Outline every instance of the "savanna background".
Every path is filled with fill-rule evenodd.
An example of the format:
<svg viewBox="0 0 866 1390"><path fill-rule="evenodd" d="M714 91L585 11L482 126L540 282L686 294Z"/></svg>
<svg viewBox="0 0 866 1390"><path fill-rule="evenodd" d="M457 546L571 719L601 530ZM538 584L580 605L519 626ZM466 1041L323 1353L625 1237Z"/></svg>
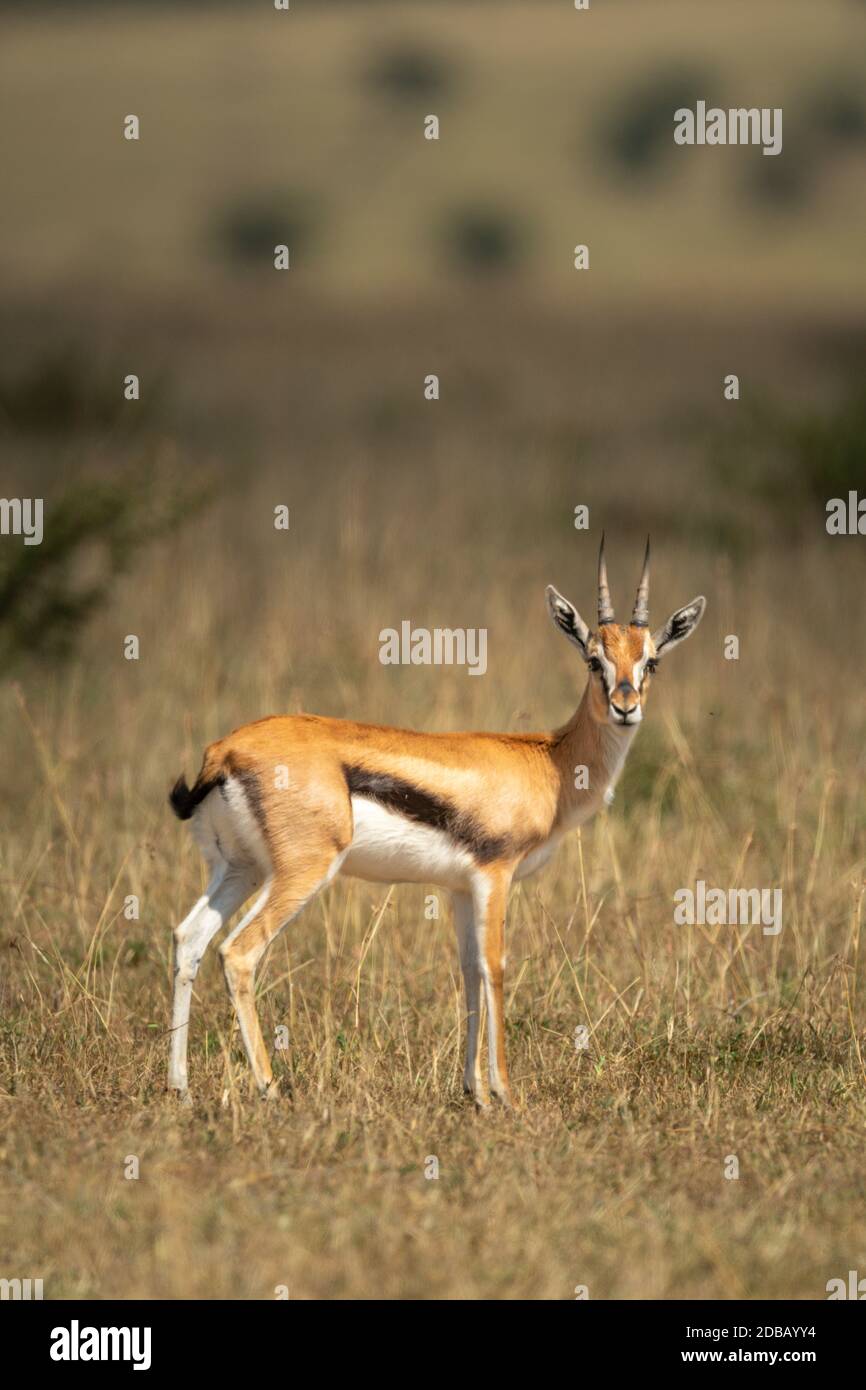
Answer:
<svg viewBox="0 0 866 1390"><path fill-rule="evenodd" d="M612 1298L824 1298L828 1279L866 1271L863 902L864 895L864 539L826 535L826 500L865 485L866 6L853 0L620 3L356 3L84 4L1 6L0 439L4 496L45 498L44 544L0 537L0 1039L0 1276L44 1278L45 1297L193 1298L407 1298ZM213 947L199 972L191 1022L191 1108L165 1097L172 929L204 884L198 854L165 800L178 771L196 772L203 744L252 717L297 709L428 728L552 728L573 710L585 677L545 616L544 586L552 582L593 617L595 557L602 526L618 610L630 611L646 531L653 533L652 614L658 621L701 591L710 602L701 630L663 666L613 806L513 895L508 927L507 1042L519 1112L477 1116L461 1097L463 1002L447 897L427 920L426 888L337 884L282 935L259 977L265 1036L288 1025L281 1101L265 1107L253 1093ZM675 148L673 109L708 104L784 107L784 150ZM407 617L417 626L487 627L489 671L380 666L377 633ZM713 886L782 888L784 929L674 927L672 894L702 877ZM274 244L290 246L291 271L273 270ZM140 375L141 401L123 400L123 377ZM140 142L121 138L127 113L141 117ZM572 269L577 242L590 245L590 271ZM428 112L442 121L438 144L422 139ZM442 399L424 400L423 379L438 373ZM740 375L740 401L722 398L729 372ZM590 530L574 530L577 505L590 507ZM287 533L272 524L277 505L291 508ZM739 661L723 657L728 634L740 637Z"/></svg>

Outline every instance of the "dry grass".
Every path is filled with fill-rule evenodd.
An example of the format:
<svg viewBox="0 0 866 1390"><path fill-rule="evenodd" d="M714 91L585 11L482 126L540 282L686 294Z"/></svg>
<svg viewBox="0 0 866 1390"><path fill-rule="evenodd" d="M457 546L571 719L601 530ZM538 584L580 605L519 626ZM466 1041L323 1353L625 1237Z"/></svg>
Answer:
<svg viewBox="0 0 866 1390"><path fill-rule="evenodd" d="M766 512L739 493L732 499L706 462L719 435L709 410L696 426L678 402L695 400L725 347L725 322L705 334L693 322L668 323L663 338L636 318L618 384L608 376L623 325L586 326L598 351L588 357L574 397L568 323L495 306L427 307L422 322L450 345L444 358L457 395L454 405L417 406L400 393L417 321L404 313L357 321L350 331L322 310L307 309L298 329L304 348L281 356L264 301L256 305L257 342L241 340L233 359L227 302L217 322L203 311L174 350L187 399L167 426L181 460L223 480L224 499L177 542L152 553L88 632L73 666L34 674L1 695L6 750L2 838L3 950L2 1250L11 1272L41 1274L51 1295L270 1297L278 1283L294 1296L569 1297L578 1283L595 1297L821 1297L827 1280L865 1261L861 1132L865 1119L861 965L864 715L856 684L864 659L862 626L840 623L839 592L854 594L862 580L857 544L827 539L819 510L800 519L801 534L793 573L784 537L766 532ZM215 955L206 957L197 985L190 1050L195 1107L179 1113L164 1097L171 926L185 912L202 883L187 831L170 818L164 792L178 769L194 770L203 742L264 711L302 708L429 727L541 727L561 721L577 697L582 676L542 613L548 580L590 604L596 535L575 533L571 509L586 500L610 538L615 597L627 599L640 559L642 524L652 525L656 554L654 613L660 615L704 589L711 609L698 635L665 668L613 808L513 897L509 929L508 1046L521 1111L480 1118L460 1098L462 1011L448 905L426 920L425 892L336 885L276 945L261 979L260 1008L268 1035L290 1026L289 1054L277 1054L289 1096L264 1107L251 1094ZM383 667L377 661L378 631L406 616L423 625L486 625L490 633L489 674ZM671 896L698 877L722 886L782 886L785 928L777 939L755 929L674 927ZM777 363L777 386L822 396L837 369L831 356L816 378L814 343L834 341L829 324L808 337L753 325L749 345L756 361ZM73 471L84 443L21 442L22 464ZM224 422L259 392L264 408L253 444L240 451ZM179 366L220 342L220 371L185 379ZM332 362L315 395L305 376L307 355ZM735 558L714 536L724 518L732 525L742 552ZM622 391L645 394L643 438ZM272 531L272 506L292 506L292 531ZM721 638L737 632L740 662L724 662ZM122 659L123 637L141 636L141 661ZM136 452L120 434L96 455ZM146 343L159 317L134 309ZM123 1178L126 1155L138 1155L138 1181ZM692 347L684 378L668 357ZM591 1028L591 1047L578 1053L575 1027ZM742 1176L729 1182L723 1162L737 1154ZM123 915L126 895L137 894L141 918ZM435 1155L439 1181L424 1178L425 1158Z"/></svg>

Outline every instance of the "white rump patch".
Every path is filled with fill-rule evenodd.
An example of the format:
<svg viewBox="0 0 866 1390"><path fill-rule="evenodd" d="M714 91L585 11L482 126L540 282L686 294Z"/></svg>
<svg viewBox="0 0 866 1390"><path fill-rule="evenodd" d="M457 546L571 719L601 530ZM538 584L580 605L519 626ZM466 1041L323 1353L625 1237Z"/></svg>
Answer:
<svg viewBox="0 0 866 1390"><path fill-rule="evenodd" d="M194 810L191 823L193 835L208 863L221 859L234 866L251 865L263 875L269 875L271 870L270 858L262 830L242 784L237 778L229 777L221 788L215 788Z"/></svg>

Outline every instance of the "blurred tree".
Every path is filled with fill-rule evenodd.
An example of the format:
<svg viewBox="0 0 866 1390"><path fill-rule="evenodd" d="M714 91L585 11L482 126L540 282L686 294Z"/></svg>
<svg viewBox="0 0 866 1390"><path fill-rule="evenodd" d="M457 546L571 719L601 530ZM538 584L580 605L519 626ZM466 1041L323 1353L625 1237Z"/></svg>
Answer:
<svg viewBox="0 0 866 1390"><path fill-rule="evenodd" d="M429 48L410 43L393 46L375 57L369 63L364 74L365 83L371 91L396 103L406 103L413 106L436 99L440 100L449 95L453 87L453 70L449 60Z"/></svg>
<svg viewBox="0 0 866 1390"><path fill-rule="evenodd" d="M305 193L283 189L238 197L213 217L213 232L218 248L228 261L243 268L272 270L275 245L288 245L291 256L306 251L311 244L321 219L313 198Z"/></svg>
<svg viewBox="0 0 866 1390"><path fill-rule="evenodd" d="M480 205L455 208L446 217L442 225L441 239L447 259L452 267L465 272L480 273L513 268L526 256L527 240L525 229L514 216L501 210Z"/></svg>
<svg viewBox="0 0 866 1390"><path fill-rule="evenodd" d="M676 66L655 71L638 81L633 80L616 96L615 103L602 122L599 148L607 163L618 173L630 175L655 171L664 154L673 155L673 117L676 110L683 107L694 108L697 99L713 89L713 79L704 72Z"/></svg>

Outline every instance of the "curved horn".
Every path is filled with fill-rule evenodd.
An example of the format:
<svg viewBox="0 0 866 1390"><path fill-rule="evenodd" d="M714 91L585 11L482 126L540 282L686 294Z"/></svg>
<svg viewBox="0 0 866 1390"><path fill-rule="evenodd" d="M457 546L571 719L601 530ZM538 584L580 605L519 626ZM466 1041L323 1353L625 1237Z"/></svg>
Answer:
<svg viewBox="0 0 866 1390"><path fill-rule="evenodd" d="M632 626L645 627L649 626L649 576L650 554L650 540L648 535L642 573L638 587L631 622Z"/></svg>
<svg viewBox="0 0 866 1390"><path fill-rule="evenodd" d="M608 582L604 551L604 533L602 533L599 553L598 568L598 626L616 621L614 611L611 603Z"/></svg>

